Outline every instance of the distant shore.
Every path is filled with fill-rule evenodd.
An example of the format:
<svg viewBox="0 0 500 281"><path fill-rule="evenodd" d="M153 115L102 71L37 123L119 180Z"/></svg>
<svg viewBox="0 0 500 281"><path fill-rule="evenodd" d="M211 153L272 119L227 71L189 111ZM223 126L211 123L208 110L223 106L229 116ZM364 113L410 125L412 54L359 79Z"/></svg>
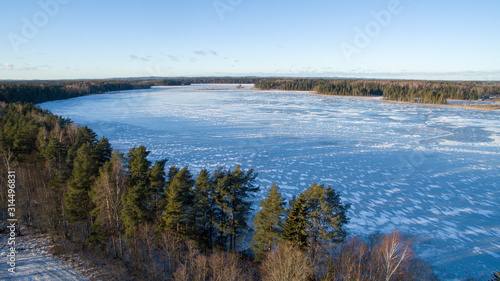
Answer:
<svg viewBox="0 0 500 281"><path fill-rule="evenodd" d="M495 106L475 106L455 104L442 104L422 103L414 102L400 101L388 100L383 98L383 96L370 96L342 95L338 95L322 94L315 91L307 91L289 90L271 89L265 90L267 89L262 89L254 88L254 90L261 91L285 91L302 92L306 92L310 94L317 95L327 96L344 97L367 98L377 98L381 101L388 102L408 104L425 105L438 106L455 107L459 107L468 109L483 110L487 110L491 111L496 110L500 110L500 103Z"/></svg>
<svg viewBox="0 0 500 281"><path fill-rule="evenodd" d="M398 101L383 99L381 99L381 101L398 103L409 104L429 105L434 106L438 106L455 107L459 107L468 109L483 110L499 110L500 108L500 102L498 105L494 106L472 106L468 105L452 104L440 104L422 103L412 102L402 101Z"/></svg>
<svg viewBox="0 0 500 281"><path fill-rule="evenodd" d="M269 89L249 88L251 89L245 88L238 89L236 90L248 91L271 92L299 92L306 93L314 95L328 96L343 97L368 98L372 99L375 98L379 99L380 101L397 103L408 104L425 105L438 106L455 107L459 107L467 109L482 110L487 110L491 111L496 110L500 110L500 102L493 106L483 106L479 105L477 106L454 104L441 104L423 103L402 101L388 100L383 98L383 96L367 96L345 95L338 95L322 94L315 91L286 90L278 89ZM210 89L195 89L198 91L230 91L236 89Z"/></svg>

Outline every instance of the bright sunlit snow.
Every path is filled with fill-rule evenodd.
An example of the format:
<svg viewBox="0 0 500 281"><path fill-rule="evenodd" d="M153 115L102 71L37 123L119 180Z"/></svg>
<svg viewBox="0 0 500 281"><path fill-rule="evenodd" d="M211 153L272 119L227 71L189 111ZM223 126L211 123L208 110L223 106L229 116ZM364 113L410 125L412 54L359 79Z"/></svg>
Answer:
<svg viewBox="0 0 500 281"><path fill-rule="evenodd" d="M500 266L500 173L500 112L436 106L391 103L374 98L337 97L314 95L303 92L259 91L249 90L253 85L245 85L246 90L236 90L234 85L197 85L186 87L159 87L148 90L127 91L116 94L96 95L44 103L41 107L93 129L100 135L108 137L114 147L126 153L132 146L145 145L151 152L151 160L165 158L179 166L189 166L195 172L204 167L213 170L218 166L231 167L239 163L245 169L254 168L259 175L257 182L262 188L258 200L265 195L267 187L276 182L288 198L304 189L314 182L330 185L342 193L344 201L352 203L349 228L352 233L391 232L396 226L401 232L412 233L419 243L419 255L434 264L444 278L467 277L489 277Z"/></svg>

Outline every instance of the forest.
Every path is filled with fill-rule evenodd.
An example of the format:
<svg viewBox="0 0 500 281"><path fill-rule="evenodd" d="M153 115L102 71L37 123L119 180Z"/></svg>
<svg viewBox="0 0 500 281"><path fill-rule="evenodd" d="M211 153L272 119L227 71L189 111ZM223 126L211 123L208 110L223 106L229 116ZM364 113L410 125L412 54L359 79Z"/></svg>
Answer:
<svg viewBox="0 0 500 281"><path fill-rule="evenodd" d="M342 202L340 190L314 182L298 195L287 200L282 195L278 185L259 187L254 184L259 171L245 170L238 166L229 169L221 168L211 171L204 169L195 172L186 167L167 165L168 159L149 161L150 152L145 146L133 147L126 153L114 150L106 137L98 138L96 133L86 126L80 126L68 119L57 116L30 103L0 102L0 173L6 176L10 170L16 173L16 214L19 224L48 233L58 242L53 252L81 252L113 268L114 280L438 280L430 265L416 256L411 236L394 231L388 234L376 233L362 237L348 234L350 204ZM76 95L102 92L126 88L151 87L152 83L142 80L98 83L83 81ZM33 98L34 89L44 88L34 81L25 83L26 88L19 87L19 99L67 98L64 89L58 95ZM8 177L0 177L0 213L4 224L8 215L8 204L11 194L7 192ZM212 83L211 78L155 80L154 84ZM54 82L47 87L76 88L77 82L68 80L64 86ZM362 86L377 94L382 89L375 83L367 82ZM267 192L265 198L257 202L255 195L262 188ZM317 82L305 80L301 87L308 87ZM241 78L241 83L251 82L253 78Z"/></svg>
<svg viewBox="0 0 500 281"><path fill-rule="evenodd" d="M94 80L53 80L43 81L39 80L23 81L16 81L0 80L0 101L7 102L29 102L35 104L50 101L77 97L80 96L118 91L138 89L149 89L153 86L175 86L188 85L198 83L234 83L239 84L250 83L254 83L259 80L258 78L246 77L237 78L231 77L220 77L216 78L206 77L200 77L198 78L133 78Z"/></svg>
<svg viewBox="0 0 500 281"><path fill-rule="evenodd" d="M47 81L0 81L0 101L9 102L25 102L40 103L54 100L70 98L86 95L136 89L149 89L153 86L178 86L203 83L255 84L256 88L264 90L276 89L281 90L314 91L320 94L350 96L383 96L386 100L438 104L445 104L447 100L476 100L480 99L487 100L491 97L500 97L500 83L488 82L430 81L380 80L344 79L283 78L233 77L212 77L184 78L132 78L97 80L69 80Z"/></svg>
<svg viewBox="0 0 500 281"><path fill-rule="evenodd" d="M275 78L273 79L263 79L256 83L255 87L263 90L276 89L283 90L314 91L320 94L331 95L354 96L383 96L386 100L436 104L445 104L447 100L451 99L458 100L469 100L488 99L491 97L498 97L500 94L500 83L486 82L434 81L416 81L394 80L369 80L347 79L287 79Z"/></svg>
<svg viewBox="0 0 500 281"><path fill-rule="evenodd" d="M167 159L152 162L148 160L149 152L145 146L134 147L125 154L113 149L105 137L99 138L89 127L81 126L30 104L2 103L0 109L1 173L5 175L10 171L16 171L16 215L20 223L64 240L63 245L78 245L78 249L99 257L119 261L127 274L116 279L157 280L344 280L357 276L358 280L434 280L432 268L414 255L410 238L396 232L385 235L374 235L368 239L348 236L347 229L349 204L341 201L341 193L328 186L313 183L299 195L289 200L283 198L278 185L267 186L267 196L257 204L253 197L260 187L253 185L257 174L253 169L245 171L238 166L231 169L202 170L195 174L187 167L167 166ZM9 196L7 189L7 177L1 177L1 214L5 221Z"/></svg>

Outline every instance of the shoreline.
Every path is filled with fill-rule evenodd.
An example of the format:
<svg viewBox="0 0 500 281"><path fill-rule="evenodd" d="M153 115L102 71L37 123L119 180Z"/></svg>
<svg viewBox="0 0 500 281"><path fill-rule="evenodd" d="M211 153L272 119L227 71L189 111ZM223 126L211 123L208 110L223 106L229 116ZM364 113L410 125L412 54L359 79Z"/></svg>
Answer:
<svg viewBox="0 0 500 281"><path fill-rule="evenodd" d="M270 92L291 92L306 93L314 95L326 96L341 97L350 97L372 99L377 99L384 102L389 102L407 104L424 105L435 106L454 107L458 107L466 109L479 110L484 110L491 111L500 110L500 104L493 106L475 106L455 104L441 104L423 103L403 101L388 100L381 96L368 96L346 95L338 95L322 94L315 91L288 90L276 89L261 89L253 87L254 88L230 89L195 89L195 91L227 91L238 90L247 91Z"/></svg>
<svg viewBox="0 0 500 281"><path fill-rule="evenodd" d="M380 96L368 96L350 95L338 95L324 94L318 93L315 91L306 91L310 93L310 94L324 96L341 97L350 97L359 98L376 99L380 99L380 100L384 97Z"/></svg>
<svg viewBox="0 0 500 281"><path fill-rule="evenodd" d="M406 104L425 105L434 106L455 107L459 107L467 109L482 110L492 111L496 110L500 110L500 104L496 106L472 106L468 105L448 104L440 104L422 103L412 102L402 101L398 101L383 99L381 99L381 101L388 102L399 103Z"/></svg>
<svg viewBox="0 0 500 281"><path fill-rule="evenodd" d="M480 110L484 110L491 111L500 110L500 103L495 106L472 106L468 105L450 104L442 104L422 103L402 101L387 100L382 96L367 96L345 95L338 95L322 94L315 91L304 91L286 90L272 89L266 90L255 88L255 90L260 91L273 91L296 92L306 92L310 94L317 95L325 96L344 97L366 98L373 99L377 99L384 102L389 102L407 104L424 105L435 106L454 107L458 107L467 109Z"/></svg>

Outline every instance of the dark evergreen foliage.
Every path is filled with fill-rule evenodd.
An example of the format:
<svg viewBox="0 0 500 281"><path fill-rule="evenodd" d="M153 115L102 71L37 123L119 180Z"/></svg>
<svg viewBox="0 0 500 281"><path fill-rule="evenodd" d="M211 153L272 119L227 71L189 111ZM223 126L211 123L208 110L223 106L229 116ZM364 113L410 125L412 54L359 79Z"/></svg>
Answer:
<svg viewBox="0 0 500 281"><path fill-rule="evenodd" d="M132 237L136 235L140 223L150 220L152 220L147 208L150 198L147 197L150 193L149 186L149 174L148 174L151 162L146 159L150 152L143 146L137 147L139 148L134 147L130 150L127 156L127 167L129 172L128 191L123 197L123 202L122 219L125 226L127 236Z"/></svg>
<svg viewBox="0 0 500 281"><path fill-rule="evenodd" d="M448 99L465 100L475 100L492 96L498 96L500 93L500 83L476 82L412 81L398 80L383 80L329 79L277 79L263 79L255 83L255 87L261 89L297 90L304 91L315 91L320 94L331 95L354 96L382 96L386 99L396 101L440 104L444 104Z"/></svg>
<svg viewBox="0 0 500 281"><path fill-rule="evenodd" d="M308 235L307 232L307 219L309 212L308 205L304 194L302 192L299 197L295 200L293 200L293 204L289 210L285 221L284 228L282 235L283 239L292 243L304 250L307 246Z"/></svg>
<svg viewBox="0 0 500 281"><path fill-rule="evenodd" d="M500 271L496 271L492 274L494 275L493 279L490 280L492 281L500 281Z"/></svg>
<svg viewBox="0 0 500 281"><path fill-rule="evenodd" d="M199 173L195 185L193 203L193 216L194 220L193 223L195 227L195 240L199 242L205 248L212 249L214 244L215 224L216 214L218 210L216 203L216 192L215 185L210 176L208 170L202 169Z"/></svg>
<svg viewBox="0 0 500 281"><path fill-rule="evenodd" d="M94 248L102 255L110 255L143 272L148 279L170 279L183 274L183 269L200 270L200 275L190 272L187 276L234 276L224 280L234 280L241 276L237 255L218 254L215 249L236 252L243 243L238 243L250 230L248 224L252 209L252 198L259 188L254 185L257 174L251 169L244 172L238 165L233 169L218 168L211 175L207 169L201 170L195 179L187 167L180 169L173 165L166 174L166 159L152 163L147 159L150 153L145 146L134 147L125 155L112 149L107 138L97 139L97 135L89 127L80 127L66 119L55 116L30 104L5 104L0 102L0 171L4 172L15 168L19 183L16 192L19 209L19 221ZM272 252L278 240L285 240L300 247L307 255L306 267L314 265L321 247L343 241L346 235L345 226L349 220L346 215L349 205L341 202L339 193L331 188L313 184L288 204L288 210L284 211L284 201L276 184L271 187L254 221L256 234L254 238L257 257ZM0 189L0 213L6 214L6 189ZM199 252L214 252L209 260ZM0 179L0 185L5 186L5 177Z"/></svg>
<svg viewBox="0 0 500 281"><path fill-rule="evenodd" d="M65 207L66 213L70 221L74 222L79 221L88 221L90 214L90 212L93 208L89 194L99 167L95 150L90 143L84 143L77 149L76 156L73 162L73 170L68 185L68 191L65 195Z"/></svg>
<svg viewBox="0 0 500 281"><path fill-rule="evenodd" d="M174 86L207 83L232 83L237 84L257 82L261 78L249 77L201 77L197 78L140 78L118 79L90 80L59 80L37 81L0 81L0 100L8 103L17 102L41 103L43 102L77 97L87 95L137 89L149 89L153 86Z"/></svg>
<svg viewBox="0 0 500 281"><path fill-rule="evenodd" d="M279 187L274 183L271 188L269 188L266 197L259 204L262 208L256 215L254 219L254 227L255 233L253 237L253 243L252 248L255 250L256 260L262 260L266 254L270 252L280 239L280 233L282 232L285 212L285 200L279 191Z"/></svg>
<svg viewBox="0 0 500 281"><path fill-rule="evenodd" d="M165 196L166 203L162 213L162 217L164 228L182 236L183 237L188 237L193 231L191 223L192 221L190 217L192 215L193 203L193 190L194 180L187 166L176 173L174 177L170 181Z"/></svg>

